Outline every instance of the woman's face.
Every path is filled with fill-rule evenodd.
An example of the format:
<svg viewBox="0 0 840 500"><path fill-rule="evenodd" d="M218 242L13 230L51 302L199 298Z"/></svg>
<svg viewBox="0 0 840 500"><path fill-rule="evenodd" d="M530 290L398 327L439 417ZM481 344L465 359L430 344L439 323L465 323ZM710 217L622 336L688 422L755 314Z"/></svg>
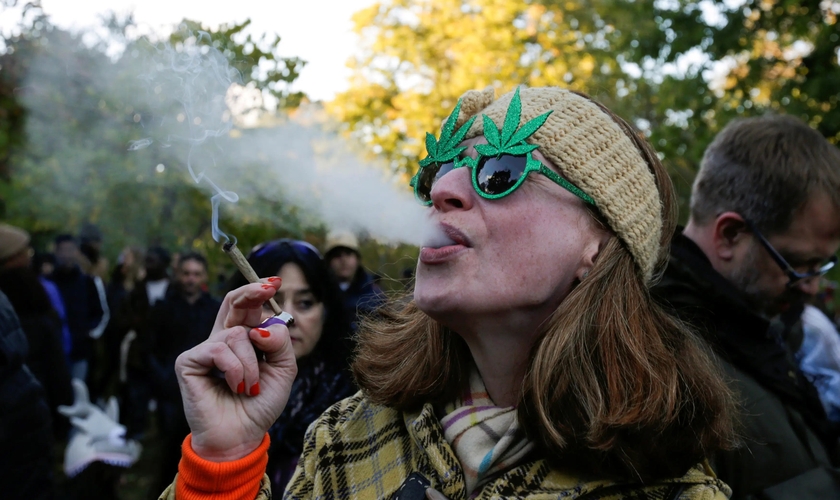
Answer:
<svg viewBox="0 0 840 500"><path fill-rule="evenodd" d="M471 168L463 167L450 171L437 181L431 191L432 205L429 210L430 222L448 235L439 241L430 241L422 248L417 270L415 297L418 307L435 319L458 332L461 327L470 328L477 318L495 318L510 314L525 314L525 318L542 321L556 308L578 280L589 270L601 244L608 238L607 232L598 227L580 199L544 176L531 173L520 188L503 199L488 200L479 196L471 186ZM483 136L463 142L468 148L465 154L476 155L474 145L487 143ZM553 170L563 174L536 150L533 157Z"/></svg>
<svg viewBox="0 0 840 500"><path fill-rule="evenodd" d="M281 267L277 274L282 280L282 286L278 291L275 299L282 309L294 317L294 324L289 328L292 344L296 359L300 359L308 355L313 351L321 337L324 323L325 309L323 303L317 300L310 288L300 267L293 263L287 263ZM273 314L269 308L269 314Z"/></svg>

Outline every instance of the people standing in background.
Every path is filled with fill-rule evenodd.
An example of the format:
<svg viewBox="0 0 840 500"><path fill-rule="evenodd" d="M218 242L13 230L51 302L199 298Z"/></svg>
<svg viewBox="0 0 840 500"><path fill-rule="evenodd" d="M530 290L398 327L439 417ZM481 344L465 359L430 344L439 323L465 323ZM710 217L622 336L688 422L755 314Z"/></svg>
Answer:
<svg viewBox="0 0 840 500"><path fill-rule="evenodd" d="M55 437L61 439L68 429L67 421L58 414L58 406L72 403L73 397L69 370L65 356L62 337L62 323L49 298L37 274L31 267L31 258L33 254L28 233L21 229L7 224L0 224L0 291L4 292L14 308L27 339L29 349L25 361L30 370L44 388L47 401L51 411Z"/></svg>
<svg viewBox="0 0 840 500"><path fill-rule="evenodd" d="M714 455L713 466L719 477L732 487L733 499L772 498L840 498L840 456L837 427L827 417L815 387L801 371L795 357L802 340L798 324L802 303L817 292L819 278L834 265L840 244L840 150L798 118L773 115L733 121L724 128L706 150L692 190L689 221L672 241L669 265L653 293L684 320L703 331L721 359L724 370L743 407L743 448Z"/></svg>
<svg viewBox="0 0 840 500"><path fill-rule="evenodd" d="M79 233L79 262L83 272L93 277L98 277L104 282L108 280L109 265L108 260L101 253L103 236L99 227L91 223L87 223L81 229Z"/></svg>
<svg viewBox="0 0 840 500"><path fill-rule="evenodd" d="M141 249L134 247L125 247L120 254L112 270L106 289L106 297L108 306L113 315L117 314L126 298L142 280L145 275L143 264L144 254ZM118 395L119 391L120 359L120 346L123 339L121 335L119 321L114 317L114 321L110 321L103 334L101 343L102 365L100 385L102 396Z"/></svg>
<svg viewBox="0 0 840 500"><path fill-rule="evenodd" d="M384 302L384 295L381 289L375 282L373 276L366 271L362 265L361 256L357 237L349 231L334 231L328 235L324 257L342 292L345 312L351 322L352 330L357 331L359 319L377 309Z"/></svg>
<svg viewBox="0 0 840 500"><path fill-rule="evenodd" d="M79 263L82 271L93 279L100 305L103 312L102 319L96 327L91 330L90 335L93 340L92 354L89 360L88 387L91 396L94 400L101 399L105 388L105 374L108 369L109 362L106 358L105 349L105 342L102 337L110 321L111 315L111 309L107 300L106 281L108 277L108 260L101 255L102 233L96 225L88 223L81 228L78 239L79 243Z"/></svg>
<svg viewBox="0 0 840 500"><path fill-rule="evenodd" d="M114 335L119 339L120 349L120 367L119 371L122 390L122 409L121 416L127 428L127 435L131 438L140 438L145 431L151 394L148 370L148 339L146 338L149 313L154 304L165 297L169 286L169 278L168 271L171 258L167 250L159 246L148 247L144 260L145 276L123 300L118 311L113 319Z"/></svg>
<svg viewBox="0 0 840 500"><path fill-rule="evenodd" d="M180 454L180 444L189 432L175 370L175 360L183 352L192 348L207 339L212 328L221 303L204 291L208 277L207 261L200 253L186 252L180 256L174 283L164 299L157 301L150 311L147 326L149 379L151 383L153 396L156 400L163 446L161 461L161 473L162 489L177 471Z"/></svg>
<svg viewBox="0 0 840 500"><path fill-rule="evenodd" d="M49 407L44 394L44 389L26 365L27 339L13 308L6 296L0 291L0 403L0 476L1 494L4 499L50 500L55 498L53 472L54 468L53 451L54 442Z"/></svg>
<svg viewBox="0 0 840 500"><path fill-rule="evenodd" d="M78 263L79 250L73 235L63 234L55 238L55 248L56 266L49 279L57 285L66 309L68 324L71 335L70 368L71 376L87 382L88 371L93 349L93 343L90 333L101 324L103 314L98 291L93 279L82 271Z"/></svg>

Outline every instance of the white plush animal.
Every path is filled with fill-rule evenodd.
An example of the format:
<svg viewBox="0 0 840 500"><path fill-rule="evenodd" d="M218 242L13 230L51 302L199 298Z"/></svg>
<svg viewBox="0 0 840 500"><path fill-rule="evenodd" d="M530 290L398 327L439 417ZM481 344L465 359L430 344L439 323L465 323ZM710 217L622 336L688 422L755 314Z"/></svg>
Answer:
<svg viewBox="0 0 840 500"><path fill-rule="evenodd" d="M90 402L88 390L84 382L73 378L74 400L73 406L59 406L59 412L70 419L73 428L65 453L64 470L69 478L78 474L92 463L97 461L120 467L129 467L135 463L139 457L141 450L140 444L133 440L125 440L125 427L119 424L119 408L115 397L110 398L105 411Z"/></svg>

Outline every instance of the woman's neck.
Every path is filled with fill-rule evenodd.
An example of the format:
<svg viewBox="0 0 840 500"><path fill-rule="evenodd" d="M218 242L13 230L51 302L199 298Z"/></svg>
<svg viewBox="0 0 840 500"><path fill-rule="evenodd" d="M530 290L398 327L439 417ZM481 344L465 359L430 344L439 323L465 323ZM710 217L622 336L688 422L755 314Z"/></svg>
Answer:
<svg viewBox="0 0 840 500"><path fill-rule="evenodd" d="M517 405L521 399L522 385L527 369L531 350L534 344L541 321L534 323L487 321L481 328L465 330L456 330L466 343L490 397L497 406L504 407Z"/></svg>

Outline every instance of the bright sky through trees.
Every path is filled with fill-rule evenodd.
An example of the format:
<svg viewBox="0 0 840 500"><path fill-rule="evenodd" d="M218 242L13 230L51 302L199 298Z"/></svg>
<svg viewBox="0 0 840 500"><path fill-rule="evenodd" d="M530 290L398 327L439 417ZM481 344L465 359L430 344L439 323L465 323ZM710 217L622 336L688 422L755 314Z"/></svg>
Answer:
<svg viewBox="0 0 840 500"><path fill-rule="evenodd" d="M185 18L198 20L207 25L216 26L222 23L239 23L250 17L252 23L248 30L255 35L278 33L281 37L280 56L299 57L308 62L292 89L304 91L313 100L328 100L347 87L346 80L350 73L345 64L357 45L352 29L351 17L353 13L372 4L373 0L312 0L303 2L291 0L242 0L235 2L217 2L202 0L91 0L78 1L58 0L42 0L41 4L53 23L62 28L86 28L101 26L100 17L110 10L122 15L133 11L136 23L146 30L168 33L173 25ZM19 12L0 12L0 30L5 31L20 18Z"/></svg>

